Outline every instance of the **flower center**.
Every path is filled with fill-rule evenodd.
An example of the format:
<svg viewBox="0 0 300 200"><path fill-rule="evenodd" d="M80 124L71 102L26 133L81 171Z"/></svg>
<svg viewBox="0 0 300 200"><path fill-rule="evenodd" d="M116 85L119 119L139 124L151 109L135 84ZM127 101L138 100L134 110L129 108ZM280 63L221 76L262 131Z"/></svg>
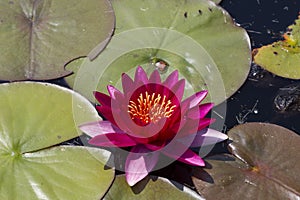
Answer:
<svg viewBox="0 0 300 200"><path fill-rule="evenodd" d="M150 123L151 122L155 123L159 121L159 120L163 118L167 118L171 117L176 107L177 106L172 104L171 100L167 100L165 95L163 98L160 94L152 93L152 95L149 95L147 91L143 94L142 92L139 96L139 97L136 102L134 101L130 101L128 106L129 110L128 111L130 114L132 119L141 121L142 123L146 125Z"/></svg>

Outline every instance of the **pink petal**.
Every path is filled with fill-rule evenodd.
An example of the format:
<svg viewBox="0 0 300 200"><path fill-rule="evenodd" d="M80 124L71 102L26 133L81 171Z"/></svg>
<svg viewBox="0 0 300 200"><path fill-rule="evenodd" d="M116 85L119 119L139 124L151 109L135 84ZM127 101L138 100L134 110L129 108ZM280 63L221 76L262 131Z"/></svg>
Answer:
<svg viewBox="0 0 300 200"><path fill-rule="evenodd" d="M181 136L179 137L184 137L188 135L194 134L199 131L205 128L211 124L215 121L215 119L207 118L203 118L201 119L188 119L180 130L178 134Z"/></svg>
<svg viewBox="0 0 300 200"><path fill-rule="evenodd" d="M116 100L118 97L123 97L124 95L117 89L113 86L112 85L108 85L107 88L108 91L112 99Z"/></svg>
<svg viewBox="0 0 300 200"><path fill-rule="evenodd" d="M225 140L229 137L225 134L216 130L208 128L209 129L204 129L195 134L190 135L179 139L178 140L186 146L194 147L198 147L202 146L215 144L217 143Z"/></svg>
<svg viewBox="0 0 300 200"><path fill-rule="evenodd" d="M161 83L161 80L160 75L158 71L159 70L154 70L150 76L149 81L149 83L159 83L157 84Z"/></svg>
<svg viewBox="0 0 300 200"><path fill-rule="evenodd" d="M97 100L101 105L108 106L110 107L111 103L111 97L110 97L107 95L96 91L95 90L94 95Z"/></svg>
<svg viewBox="0 0 300 200"><path fill-rule="evenodd" d="M156 151L164 147L166 145L164 144L157 145L151 144L144 144L145 147L153 151Z"/></svg>
<svg viewBox="0 0 300 200"><path fill-rule="evenodd" d="M122 85L124 94L126 94L133 91L133 85L134 85L133 81L128 75L124 73L123 75L122 73Z"/></svg>
<svg viewBox="0 0 300 200"><path fill-rule="evenodd" d="M200 114L199 107L194 107L190 109L189 109L187 114L188 118L195 119L193 120L200 119Z"/></svg>
<svg viewBox="0 0 300 200"><path fill-rule="evenodd" d="M200 120L198 119L195 120L187 118L188 119L183 119L182 122L182 126L180 128L178 135L181 137L188 136L186 135L194 134L198 131L199 123Z"/></svg>
<svg viewBox="0 0 300 200"><path fill-rule="evenodd" d="M102 134L122 132L121 130L108 121L95 121L97 122L92 122L84 124L79 126L80 130L82 131L91 137L95 137L97 135Z"/></svg>
<svg viewBox="0 0 300 200"><path fill-rule="evenodd" d="M178 101L182 101L181 100L183 96L185 84L185 80L183 79L179 80L172 88L171 90L175 95L176 93L176 96L178 100Z"/></svg>
<svg viewBox="0 0 300 200"><path fill-rule="evenodd" d="M167 78L164 82L164 85L170 89L178 82L178 71L176 70L172 72Z"/></svg>
<svg viewBox="0 0 300 200"><path fill-rule="evenodd" d="M137 83L141 81L142 82L145 84L149 83L148 82L147 74L146 73L142 67L140 66L138 66L136 70L135 75L134 82Z"/></svg>
<svg viewBox="0 0 300 200"><path fill-rule="evenodd" d="M158 161L159 156L159 152L152 152L143 146L142 145L138 145L138 146L133 147L126 160L125 168L126 178L127 181L130 186L134 185L148 175L153 169Z"/></svg>
<svg viewBox="0 0 300 200"><path fill-rule="evenodd" d="M168 146L166 146L163 150L162 148L162 153L181 162L191 165L196 166L205 166L205 163L200 156L195 153L186 146L181 143L176 141L172 141L172 144Z"/></svg>
<svg viewBox="0 0 300 200"><path fill-rule="evenodd" d="M205 166L205 163L203 159L197 154L192 151L193 150L188 149L178 160L178 161L188 164L195 166Z"/></svg>
<svg viewBox="0 0 300 200"><path fill-rule="evenodd" d="M201 130L205 128L211 124L215 122L215 119L211 118L204 118L200 119L199 123L198 130Z"/></svg>
<svg viewBox="0 0 300 200"><path fill-rule="evenodd" d="M199 105L200 102L207 96L208 92L207 90L203 90L203 91L198 92L195 94L189 97L183 101L183 103L186 102L190 102L189 107L190 108L194 107L198 105Z"/></svg>
<svg viewBox="0 0 300 200"><path fill-rule="evenodd" d="M138 144L130 137L126 134L122 133L108 133L106 134L101 134L96 136L89 140L89 144L97 146L106 147L123 147L134 146Z"/></svg>
<svg viewBox="0 0 300 200"><path fill-rule="evenodd" d="M103 115L103 117L115 125L116 125L115 118L114 120L114 115L112 113L111 107L105 106L96 106L97 111L102 115ZM115 113L118 113L116 110Z"/></svg>
<svg viewBox="0 0 300 200"><path fill-rule="evenodd" d="M199 106L200 116L200 118L204 118L214 106L214 103L205 103L207 104L203 104Z"/></svg>
<svg viewBox="0 0 300 200"><path fill-rule="evenodd" d="M212 103L205 103L207 104L203 104L198 107L199 106L196 106L192 108L188 111L188 117L193 119L197 119L204 118L209 112L213 107L215 105Z"/></svg>

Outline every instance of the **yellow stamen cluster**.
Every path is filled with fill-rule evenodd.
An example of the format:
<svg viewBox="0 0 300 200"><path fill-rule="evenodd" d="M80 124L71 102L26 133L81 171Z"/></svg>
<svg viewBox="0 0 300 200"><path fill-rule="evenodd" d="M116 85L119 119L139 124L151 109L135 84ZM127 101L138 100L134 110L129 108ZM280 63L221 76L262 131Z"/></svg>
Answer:
<svg viewBox="0 0 300 200"><path fill-rule="evenodd" d="M140 119L143 123L147 124L151 122L155 123L161 119L164 118L168 118L173 115L174 110L176 107L176 105L172 105L172 103L170 100L166 100L166 96L161 96L160 94L152 93L152 95L149 95L147 90L143 96L142 92L136 102L132 101L130 101L128 106L129 110L128 111L133 119Z"/></svg>

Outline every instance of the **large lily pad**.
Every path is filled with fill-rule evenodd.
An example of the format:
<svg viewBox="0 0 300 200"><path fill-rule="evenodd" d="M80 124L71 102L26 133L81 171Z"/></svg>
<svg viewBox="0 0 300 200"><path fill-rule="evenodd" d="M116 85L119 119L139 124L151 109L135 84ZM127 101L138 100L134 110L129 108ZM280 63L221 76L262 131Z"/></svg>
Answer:
<svg viewBox="0 0 300 200"><path fill-rule="evenodd" d="M62 142L78 136L83 133L76 127L83 123L100 119L94 107L82 96L68 89L48 83L28 82L18 82L14 83L0 84L0 111L0 134L1 142L6 148L14 150L20 153L30 152L45 148Z"/></svg>
<svg viewBox="0 0 300 200"><path fill-rule="evenodd" d="M276 42L270 45L267 45L253 51L254 53L254 61L259 65L269 71L279 76L280 76L292 79L300 79L300 18L298 18L293 25L288 26L288 32L284 34L284 40Z"/></svg>
<svg viewBox="0 0 300 200"><path fill-rule="evenodd" d="M270 199L274 200L289 199L300 199L300 193L300 138L297 134L285 128L276 125L260 123L249 123L235 127L229 131L229 136L233 141L229 146L230 150L234 156L228 155L219 155L207 159L208 166L205 170L209 176L203 176L203 171L195 171L195 176L193 179L197 189L205 198L210 199Z"/></svg>
<svg viewBox="0 0 300 200"><path fill-rule="evenodd" d="M70 66L70 70L79 71L66 79L71 83L75 81L74 89L93 101L92 90L98 90L102 92L106 92L106 84L118 85L122 72L131 73L137 65L143 66L149 73L159 66L163 75L167 75L174 70L178 69L180 73L188 82L185 92L190 93L204 89L209 89L211 97L215 103L219 103L231 95L239 88L246 78L249 70L250 60L251 60L249 39L246 31L234 24L228 13L211 1L203 0L178 1L160 0L149 0L145 1L133 0L113 0L112 2L116 17L116 33L107 47L99 56L98 58L91 62L87 60L83 61L79 69L76 70L76 65ZM168 67L164 68L165 63Z"/></svg>
<svg viewBox="0 0 300 200"><path fill-rule="evenodd" d="M95 200L99 200L104 195L111 183L114 177L114 170L104 170L104 164L107 160L107 151L93 148L65 146L60 146L29 153L12 154L10 150L2 147L0 151L0 160L1 164L0 171L1 182L0 191L0 198L4 200L13 199L17 200L26 199L30 200L51 199Z"/></svg>
<svg viewBox="0 0 300 200"><path fill-rule="evenodd" d="M0 1L0 80L21 80L32 79L36 80L47 79L52 79L68 75L72 72L64 70L64 65L71 60L79 57L88 55L92 59L103 49L110 38L114 27L114 14L109 0L89 0L88 2L80 0L61 0L57 1L49 0L45 1L35 0L13 0L9 1Z"/></svg>
<svg viewBox="0 0 300 200"><path fill-rule="evenodd" d="M81 134L77 128L78 124L93 120L99 120L97 113L91 104L86 99L70 90L61 87L46 83L28 82L16 82L18 83L0 84L0 93L1 97L0 102L0 161L1 165L0 170L0 199L6 200L11 199L75 199L98 200L106 191L113 179L114 175L113 170L104 170L104 166L109 156L109 152L98 149L81 147L59 146L46 149L49 147L57 144Z"/></svg>
<svg viewBox="0 0 300 200"><path fill-rule="evenodd" d="M160 199L168 200L181 199L186 199L190 200L203 199L194 191L176 182L170 181L164 178L156 177L152 177L152 180L148 177L140 182L136 185L132 187L129 186L126 181L124 175L120 176L117 176L112 186L104 198L104 200L137 200Z"/></svg>

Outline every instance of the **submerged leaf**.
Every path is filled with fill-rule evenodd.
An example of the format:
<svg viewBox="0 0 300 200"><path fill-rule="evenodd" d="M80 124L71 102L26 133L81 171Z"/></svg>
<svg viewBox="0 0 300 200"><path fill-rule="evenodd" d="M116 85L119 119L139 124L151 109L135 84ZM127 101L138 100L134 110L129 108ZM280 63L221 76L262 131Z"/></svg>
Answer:
<svg viewBox="0 0 300 200"><path fill-rule="evenodd" d="M188 83L185 89L185 96L189 96L196 91L200 91L204 89L209 89L212 100L218 104L234 93L246 79L249 69L251 59L249 38L245 30L235 25L228 13L211 1L203 0L182 1L156 0L148 0L144 1L136 0L113 0L112 2L116 17L116 32L106 49L92 62L85 60L78 70L68 66L67 68L74 71L79 70L74 75L67 78L67 82L75 82L74 89L93 101L92 91L96 90L102 92L106 92L106 85L120 85L119 75L125 72L131 74L139 64L150 74L156 67L165 78L167 76L176 69L186 79ZM234 72L235 78L231 78Z"/></svg>
<svg viewBox="0 0 300 200"><path fill-rule="evenodd" d="M172 200L176 199L199 200L203 199L197 193L186 187L176 182L167 180L167 179L153 176L151 180L148 176L142 181L132 187L128 186L124 175L120 176L117 176L112 186L104 198L104 200L140 200L157 199Z"/></svg>
<svg viewBox="0 0 300 200"><path fill-rule="evenodd" d="M278 200L285 199L300 199L300 191L300 137L292 131L276 125L260 123L249 123L237 126L229 131L229 137L233 141L229 146L230 150L234 156L228 155L221 155L210 157L207 161L207 166L205 172L199 170L195 171L193 179L197 189L206 199L266 199ZM209 174L209 176L204 176L204 174Z"/></svg>
<svg viewBox="0 0 300 200"><path fill-rule="evenodd" d="M253 51L254 55L254 62L269 71L279 76L292 79L300 79L300 16L295 22L295 24L289 26L287 32L283 35L284 39L283 41L279 41L274 43L270 45L264 46L260 48Z"/></svg>
<svg viewBox="0 0 300 200"><path fill-rule="evenodd" d="M0 1L0 80L24 80L29 79L33 80L52 79L68 75L72 72L64 70L64 65L71 60L79 57L88 55L92 59L103 49L109 40L114 28L114 14L109 0L92 0L88 1L74 0L70 1L66 0L53 1L53 0L44 1L30 0L17 0L13 1Z"/></svg>

